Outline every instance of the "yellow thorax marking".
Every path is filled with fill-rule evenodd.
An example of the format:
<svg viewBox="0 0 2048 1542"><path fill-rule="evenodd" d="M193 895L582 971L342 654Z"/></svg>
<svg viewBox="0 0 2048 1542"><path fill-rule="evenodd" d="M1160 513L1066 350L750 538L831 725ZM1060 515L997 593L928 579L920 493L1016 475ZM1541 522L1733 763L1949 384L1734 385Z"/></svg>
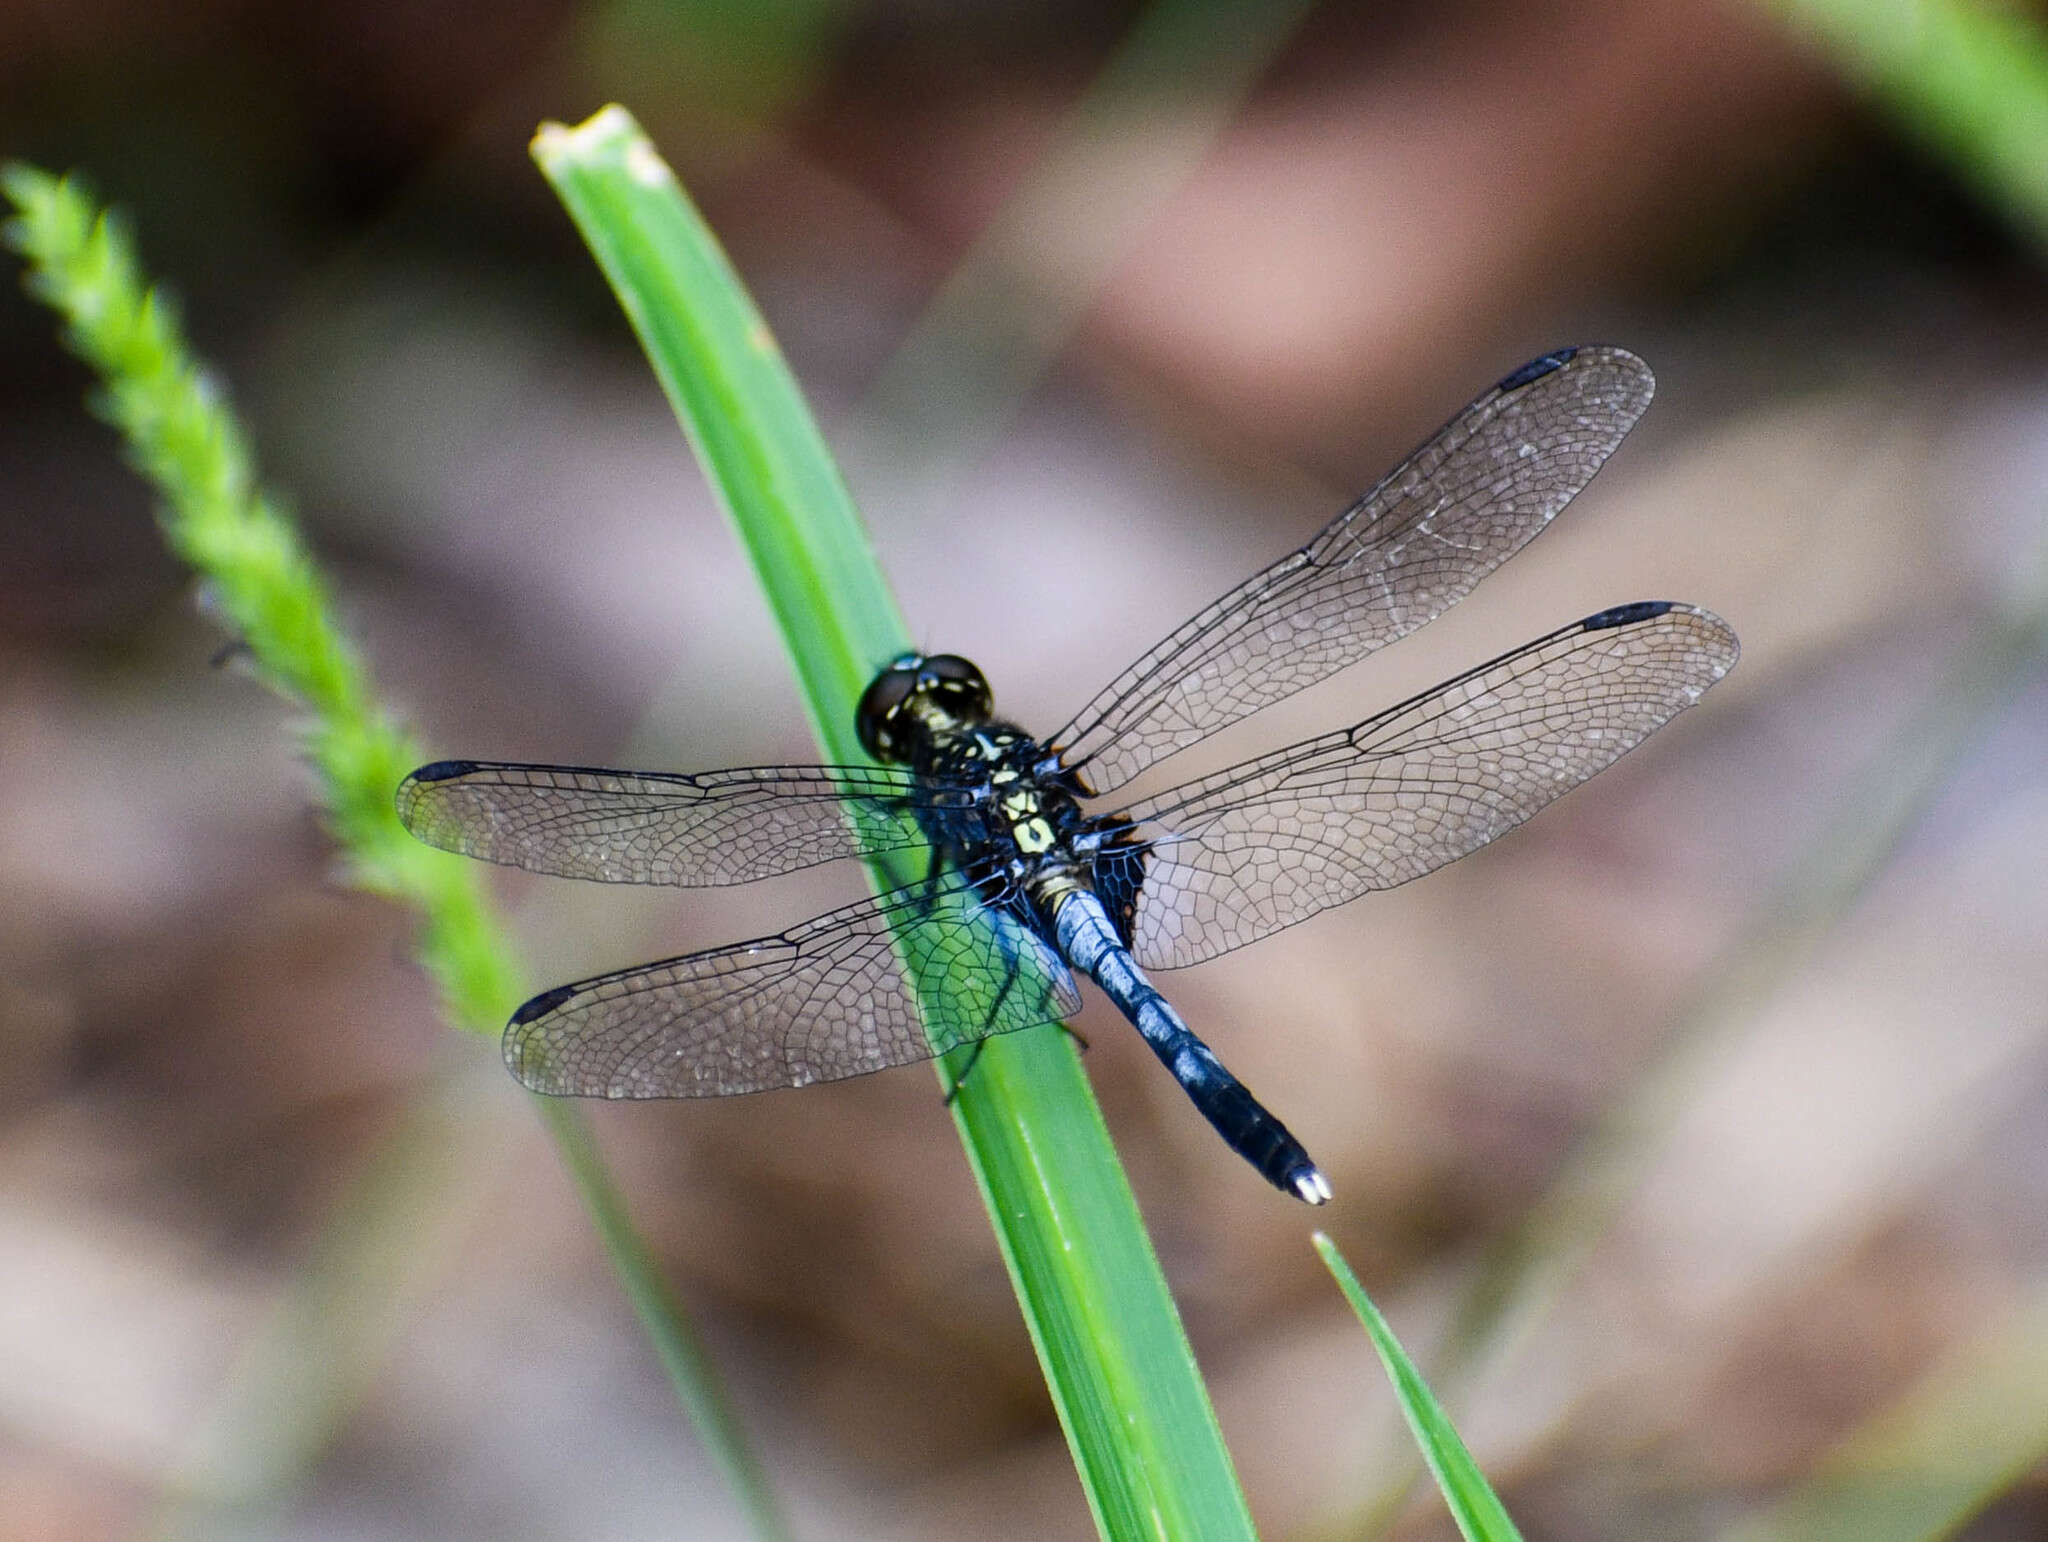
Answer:
<svg viewBox="0 0 2048 1542"><path fill-rule="evenodd" d="M1033 817L1014 824L1012 828L1013 837L1019 849L1029 855L1038 855L1050 849L1054 842L1054 834L1049 824L1043 818Z"/></svg>
<svg viewBox="0 0 2048 1542"><path fill-rule="evenodd" d="M998 807L1009 826L1012 838L1019 850L1029 855L1043 854L1054 844L1054 833L1049 823L1042 817L1038 791L1027 783L1005 789L998 800Z"/></svg>

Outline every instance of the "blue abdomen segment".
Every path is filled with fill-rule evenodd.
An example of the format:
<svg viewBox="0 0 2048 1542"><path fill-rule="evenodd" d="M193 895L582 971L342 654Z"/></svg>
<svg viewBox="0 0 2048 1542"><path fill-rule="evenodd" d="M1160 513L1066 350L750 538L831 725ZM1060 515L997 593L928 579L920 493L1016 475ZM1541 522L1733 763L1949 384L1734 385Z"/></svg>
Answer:
<svg viewBox="0 0 2048 1542"><path fill-rule="evenodd" d="M1299 1142L1214 1055L1142 973L1120 940L1099 898L1083 889L1066 896L1055 913L1054 926L1058 948L1071 965L1089 976L1130 1020L1219 1135L1276 1187L1310 1204L1323 1204L1332 1196L1327 1180Z"/></svg>

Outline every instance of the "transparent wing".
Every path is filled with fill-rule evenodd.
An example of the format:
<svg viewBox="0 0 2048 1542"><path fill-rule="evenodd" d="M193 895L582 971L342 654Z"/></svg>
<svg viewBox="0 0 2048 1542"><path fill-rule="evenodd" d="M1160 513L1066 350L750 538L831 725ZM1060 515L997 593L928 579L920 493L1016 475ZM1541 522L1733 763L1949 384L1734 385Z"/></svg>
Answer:
<svg viewBox="0 0 2048 1542"><path fill-rule="evenodd" d="M1705 610L1646 601L1600 613L1524 646L1351 728L1312 739L1172 790L1129 810L1142 839L1104 852L1103 862L1134 864L1103 876L1137 886L1132 952L1142 965L1165 968L1206 960L1357 897L1419 877L1488 843L1627 752L1726 674L1738 659L1738 639L1723 621Z"/></svg>
<svg viewBox="0 0 2048 1542"><path fill-rule="evenodd" d="M1109 792L1158 760L1259 709L1285 698L1435 618L1541 530L1582 489L1647 408L1655 386L1643 361L1618 348L1584 347L1543 356L1513 373L1475 401L1308 544L1257 574L1192 618L1116 679L1051 741L1099 794Z"/></svg>
<svg viewBox="0 0 2048 1542"><path fill-rule="evenodd" d="M406 778L396 794L399 817L408 830L428 844L469 856L542 873L614 882L695 886L740 884L847 857L927 845L913 821L900 816L953 795L942 788L916 784L908 772L878 768L807 766L747 768L692 775L448 760L423 767Z"/></svg>
<svg viewBox="0 0 2048 1542"><path fill-rule="evenodd" d="M839 1079L926 1058L983 1037L1061 1019L1078 1010L1079 998L1070 970L1040 939L1008 912L982 906L956 875L827 913L784 934L609 974L551 990L521 1006L505 1032L504 1057L518 1079L538 1092L616 1098L720 1096ZM952 994L927 1007L914 982L944 977ZM900 932L903 957L891 940Z"/></svg>

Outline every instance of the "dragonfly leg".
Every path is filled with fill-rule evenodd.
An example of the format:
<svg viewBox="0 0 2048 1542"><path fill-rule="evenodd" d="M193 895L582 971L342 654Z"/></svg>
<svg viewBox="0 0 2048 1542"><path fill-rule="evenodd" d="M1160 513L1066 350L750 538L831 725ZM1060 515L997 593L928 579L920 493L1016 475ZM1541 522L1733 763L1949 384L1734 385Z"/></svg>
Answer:
<svg viewBox="0 0 2048 1542"><path fill-rule="evenodd" d="M990 1005L984 1023L984 1035L976 1040L968 1061L953 1078L944 1095L943 1102L948 1108L955 1101L986 1046L988 1036L995 1031L1005 1002L1021 976L1019 951L1001 912L994 912L992 922L998 938L998 947L1004 962L1004 974L1001 986ZM938 866L935 859L932 878L935 884L938 874Z"/></svg>
<svg viewBox="0 0 2048 1542"><path fill-rule="evenodd" d="M934 847L928 871L921 883L923 892L921 899L922 906L921 915L928 916L935 911L944 869L944 858L942 853Z"/></svg>
<svg viewBox="0 0 2048 1542"><path fill-rule="evenodd" d="M944 1092L942 1100L944 1106L950 1107L960 1093L988 1042L986 1037L975 1042L967 1062L952 1079ZM1065 1034L1075 1042L1084 1054L1092 1047L1087 1038L1065 1021L1061 1021L1059 1025Z"/></svg>
<svg viewBox="0 0 2048 1542"><path fill-rule="evenodd" d="M1084 1052L1088 1047L1088 1041L1059 1016L1049 999L1026 1003L1027 1017L1012 1012L1010 1022L1004 1022L1006 1004L1025 977L1023 938L1037 938L1029 923L1013 909L994 903L984 913L996 936L996 951L1003 964L1002 980L984 1016L982 1036L976 1041L973 1053L947 1088L944 1099L948 1107L957 1098L989 1037L996 1033L1045 1021L1057 1021L1062 1030L1077 1042Z"/></svg>
<svg viewBox="0 0 2048 1542"><path fill-rule="evenodd" d="M988 1040L982 1037L973 1043L968 1060L951 1080L944 1093L942 1101L945 1106L950 1108L962 1091L968 1078L986 1047Z"/></svg>

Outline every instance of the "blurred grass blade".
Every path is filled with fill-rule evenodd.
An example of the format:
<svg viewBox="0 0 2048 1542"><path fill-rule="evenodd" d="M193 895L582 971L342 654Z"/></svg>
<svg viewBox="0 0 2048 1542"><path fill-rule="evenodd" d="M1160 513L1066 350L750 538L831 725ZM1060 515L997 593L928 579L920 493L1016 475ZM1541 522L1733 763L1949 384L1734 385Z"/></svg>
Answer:
<svg viewBox="0 0 2048 1542"><path fill-rule="evenodd" d="M237 637L261 680L308 713L299 735L318 779L327 820L357 885L406 905L422 917L418 950L454 1023L493 1036L526 989L489 903L480 867L417 843L398 825L392 797L399 780L426 757L377 705L366 671L334 619L325 584L291 519L259 484L246 438L219 390L194 359L167 300L148 286L125 232L74 182L19 163L7 165L0 184L16 212L6 238L29 262L28 289L65 318L67 344L101 376L95 406L122 435L130 460L163 500L158 519L169 546L201 575L213 609ZM216 1473L194 1484L194 1499L247 1512L275 1503L309 1465L366 1379L365 1367L340 1365L336 1358L382 1344L385 1319L373 1303L346 1298L345 1286L387 1291L411 1276L388 1268L390 1250L420 1217L421 1163L439 1148L425 1139L368 1164L361 1184L336 1207L304 1278L204 1432ZM597 1226L700 1434L736 1481L762 1537L786 1535L766 1486L747 1486L758 1471L714 1382L586 1140L569 1138L566 1152ZM549 1120L558 1138L581 1137L570 1113ZM307 1306L346 1300L352 1315L345 1320ZM406 1128L427 1129L435 1120L414 1110Z"/></svg>
<svg viewBox="0 0 2048 1542"><path fill-rule="evenodd" d="M2048 1289L2037 1289L2032 1301L1933 1370L1903 1396L1862 1423L1781 1501L1727 1533L1725 1542L1930 1542L1955 1535L1985 1507L2048 1460Z"/></svg>
<svg viewBox="0 0 2048 1542"><path fill-rule="evenodd" d="M744 1508L755 1537L771 1542L793 1536L770 1482L726 1396L722 1382L685 1309L662 1278L653 1257L631 1220L623 1198L592 1138L580 1105L568 1099L540 1098L541 1113L630 1302L688 1416Z"/></svg>
<svg viewBox="0 0 2048 1542"><path fill-rule="evenodd" d="M2048 246L2048 38L2033 11L1970 0L1768 0L1768 8L1821 48L1845 77L1871 91L1899 122L2040 246Z"/></svg>
<svg viewBox="0 0 2048 1542"><path fill-rule="evenodd" d="M1450 1343L1460 1364L1503 1348L1556 1300L1610 1228L1698 1082L1702 1065L1730 1053L1732 1042L1815 955L1890 864L1994 723L2048 662L2048 541L2016 563L1998 608L1969 638L1944 676L1834 800L1838 809L1820 836L1786 865L1783 885L1757 908L1753 923L1700 972L1697 992L1661 1034L1657 1058L1579 1142L1545 1193L1489 1251L1462 1302Z"/></svg>
<svg viewBox="0 0 2048 1542"><path fill-rule="evenodd" d="M726 165L746 152L758 137L812 96L840 56L844 35L862 19L863 11L848 0L602 0L572 12L573 62L537 79L578 78L608 82L608 89L624 99L645 95L659 102L665 115L658 129L688 134L693 166Z"/></svg>
<svg viewBox="0 0 2048 1542"><path fill-rule="evenodd" d="M2016 565L1995 612L1966 643L1952 667L1836 799L1839 811L1820 836L1784 865L1785 879L1776 893L1757 907L1754 921L1701 971L1692 999L1661 1029L1657 1057L1581 1138L1537 1201L1482 1253L1462 1287L1450 1331L1431 1368L1439 1386L1462 1389L1484 1365L1504 1360L1564 1294L1611 1228L1697 1087L1703 1066L1729 1055L1772 997L1809 962L1890 864L1994 721L2048 662L2048 541ZM1404 1454L1353 1517L1362 1534L1377 1535L1400 1509L1416 1475Z"/></svg>
<svg viewBox="0 0 2048 1542"><path fill-rule="evenodd" d="M1019 186L955 266L879 375L861 410L879 469L930 493L979 457L1073 334L1119 264L1197 168L1252 88L1312 8L1305 0L1246 5L1233 0L1150 0Z"/></svg>
<svg viewBox="0 0 2048 1542"><path fill-rule="evenodd" d="M908 645L908 636L835 465L764 323L703 221L629 113L612 106L578 127L544 126L533 152L601 264L753 565L791 653L812 724L830 761L863 761L852 727L855 701L877 668ZM1108 1538L1251 1537L1250 1519L1181 1326L1075 1053L1060 1029L1050 1026L991 1040L953 1109L1100 1532ZM875 882L892 886L919 874L877 863ZM934 990L973 990L974 981L939 981Z"/></svg>
<svg viewBox="0 0 2048 1542"><path fill-rule="evenodd" d="M1313 1243L1371 1338L1393 1384L1407 1422L1462 1534L1471 1542L1519 1542L1520 1535L1448 1417L1327 1234L1317 1232Z"/></svg>
<svg viewBox="0 0 2048 1542"><path fill-rule="evenodd" d="M510 1099L478 1097L476 1081L499 1070L472 1057L468 1067L437 1076L418 1090L393 1127L373 1145L325 1215L304 1261L272 1307L270 1318L243 1346L225 1383L197 1421L144 1533L170 1542L209 1542L278 1533L302 1479L341 1432L347 1417L381 1374L385 1359L446 1273L498 1184L517 1129Z"/></svg>

